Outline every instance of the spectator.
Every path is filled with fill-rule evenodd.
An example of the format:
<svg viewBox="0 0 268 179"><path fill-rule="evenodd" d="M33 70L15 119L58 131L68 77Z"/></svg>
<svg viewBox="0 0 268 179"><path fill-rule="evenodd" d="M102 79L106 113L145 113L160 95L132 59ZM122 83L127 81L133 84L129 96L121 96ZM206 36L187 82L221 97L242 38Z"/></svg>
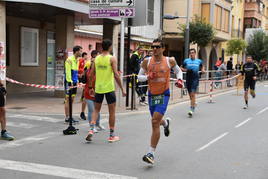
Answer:
<svg viewBox="0 0 268 179"><path fill-rule="evenodd" d="M10 141L15 139L11 134L7 132L6 127L6 118L5 101L5 96L7 92L6 91L6 90L1 81L0 82L0 115L1 131L1 138L5 140L9 140Z"/></svg>
<svg viewBox="0 0 268 179"><path fill-rule="evenodd" d="M85 83L86 81L84 79L85 75L84 77L84 71L85 65L87 61L88 57L87 58L87 53L85 52L82 53L82 58L80 58L79 63L78 71L78 75L79 83ZM81 97L82 106L81 109L80 117L82 120L86 120L85 112L86 104L85 100L84 99L84 87L83 90Z"/></svg>
<svg viewBox="0 0 268 179"><path fill-rule="evenodd" d="M141 47L138 47L136 51L136 52L133 53L130 60L130 73L133 74L138 75L140 68L140 64L142 60L142 57L143 51ZM142 83L138 82L136 84L136 91L138 95L140 98L140 104L144 105L146 104L145 101L146 97L145 99L145 93L144 95L142 87L139 86L143 85ZM135 80L137 81L137 76L135 76Z"/></svg>

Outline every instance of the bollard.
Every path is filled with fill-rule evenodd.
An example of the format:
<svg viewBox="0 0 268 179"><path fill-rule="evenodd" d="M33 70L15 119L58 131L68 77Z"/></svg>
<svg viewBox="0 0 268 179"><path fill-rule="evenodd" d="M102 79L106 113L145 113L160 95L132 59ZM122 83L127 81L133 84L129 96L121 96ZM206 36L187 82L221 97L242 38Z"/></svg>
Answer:
<svg viewBox="0 0 268 179"><path fill-rule="evenodd" d="M130 77L127 77L126 84L126 104L125 104L127 108L129 105L129 89Z"/></svg>
<svg viewBox="0 0 268 179"><path fill-rule="evenodd" d="M133 110L136 109L136 91L137 79L135 75L133 75L134 82L133 83L133 92L134 90L133 97Z"/></svg>
<svg viewBox="0 0 268 179"><path fill-rule="evenodd" d="M134 110L134 95L135 91L134 90L134 86L135 76L131 76L131 110Z"/></svg>
<svg viewBox="0 0 268 179"><path fill-rule="evenodd" d="M214 103L212 99L213 85L213 81L211 81L210 86L209 95L209 99L208 103Z"/></svg>
<svg viewBox="0 0 268 179"><path fill-rule="evenodd" d="M66 135L73 135L77 134L77 130L79 129L77 129L72 125L73 121L72 114L72 90L70 87L69 92L69 125L67 129L63 130L63 134Z"/></svg>

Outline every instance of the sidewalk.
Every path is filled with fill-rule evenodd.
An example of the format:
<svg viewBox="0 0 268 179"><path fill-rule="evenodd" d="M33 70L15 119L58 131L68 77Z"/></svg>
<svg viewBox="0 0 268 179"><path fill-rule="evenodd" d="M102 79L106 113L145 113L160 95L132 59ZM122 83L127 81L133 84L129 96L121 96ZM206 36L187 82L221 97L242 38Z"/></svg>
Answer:
<svg viewBox="0 0 268 179"><path fill-rule="evenodd" d="M21 112L28 113L50 114L61 115L64 117L64 98L57 98L53 96L53 92L46 91L44 92L40 92L24 94L12 95L13 96L7 95L7 103L6 107L8 112L17 113ZM148 105L140 105L138 97L136 100L136 109L132 111L128 109L126 109L125 104L125 98L121 98L120 103L120 107L117 103L117 113L131 113L139 111L148 111ZM181 90L175 87L170 89L172 90L169 104L174 104L182 102L189 100L188 95L181 95ZM81 111L81 104L80 100L81 94L82 89L78 89L78 94L75 99L75 102L73 108L73 112L74 116L78 116ZM205 86L200 85L202 89L200 89L201 93L197 95L198 98L208 96L208 87L203 87ZM104 98L104 105L103 103L101 114L104 115L108 114L108 107ZM219 93L235 89L234 87L228 88L218 89L212 93ZM87 108L85 113L87 116ZM118 92L117 95L118 97Z"/></svg>

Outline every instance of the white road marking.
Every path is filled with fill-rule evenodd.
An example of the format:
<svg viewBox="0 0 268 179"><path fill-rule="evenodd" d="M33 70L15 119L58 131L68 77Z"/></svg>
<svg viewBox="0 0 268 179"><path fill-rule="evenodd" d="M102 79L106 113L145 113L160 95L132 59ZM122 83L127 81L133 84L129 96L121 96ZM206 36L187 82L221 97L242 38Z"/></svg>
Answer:
<svg viewBox="0 0 268 179"><path fill-rule="evenodd" d="M196 152L199 152L203 150L211 145L219 140L230 133L226 132L224 133L218 137L214 139L207 144L196 150Z"/></svg>
<svg viewBox="0 0 268 179"><path fill-rule="evenodd" d="M51 118L52 117L38 116L27 115L17 114L8 114L7 117L14 118L19 118L38 121L52 122L53 123L62 122L65 120L61 119Z"/></svg>
<svg viewBox="0 0 268 179"><path fill-rule="evenodd" d="M1 169L5 169L31 173L42 174L52 176L63 177L67 178L80 179L138 179L134 177L104 173L78 169L62 167L58 166L40 164L27 162L14 161L8 160L4 160L0 159L0 167Z"/></svg>
<svg viewBox="0 0 268 179"><path fill-rule="evenodd" d="M268 110L268 107L265 108L257 113L256 115L260 115L261 114L267 110Z"/></svg>
<svg viewBox="0 0 268 179"><path fill-rule="evenodd" d="M36 125L29 124L25 123L13 122L8 121L7 124L8 127L15 127L19 128L30 129L36 127Z"/></svg>
<svg viewBox="0 0 268 179"><path fill-rule="evenodd" d="M2 150L8 148L12 148L21 146L26 144L35 143L33 142L44 140L55 136L59 136L60 134L59 132L55 133L57 132L50 132L42 134L41 134L34 136L21 139L12 141L6 143L0 144L0 150Z"/></svg>
<svg viewBox="0 0 268 179"><path fill-rule="evenodd" d="M251 117L249 118L235 126L235 128L238 128L245 124L251 120L253 119Z"/></svg>

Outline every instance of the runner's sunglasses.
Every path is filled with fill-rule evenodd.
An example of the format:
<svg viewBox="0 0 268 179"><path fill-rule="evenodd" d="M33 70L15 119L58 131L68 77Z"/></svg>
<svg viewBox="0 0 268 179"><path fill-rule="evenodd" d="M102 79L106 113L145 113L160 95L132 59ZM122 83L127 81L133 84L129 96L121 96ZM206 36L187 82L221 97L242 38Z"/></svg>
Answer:
<svg viewBox="0 0 268 179"><path fill-rule="evenodd" d="M151 48L154 49L154 48L159 49L163 47L159 45L152 45Z"/></svg>

